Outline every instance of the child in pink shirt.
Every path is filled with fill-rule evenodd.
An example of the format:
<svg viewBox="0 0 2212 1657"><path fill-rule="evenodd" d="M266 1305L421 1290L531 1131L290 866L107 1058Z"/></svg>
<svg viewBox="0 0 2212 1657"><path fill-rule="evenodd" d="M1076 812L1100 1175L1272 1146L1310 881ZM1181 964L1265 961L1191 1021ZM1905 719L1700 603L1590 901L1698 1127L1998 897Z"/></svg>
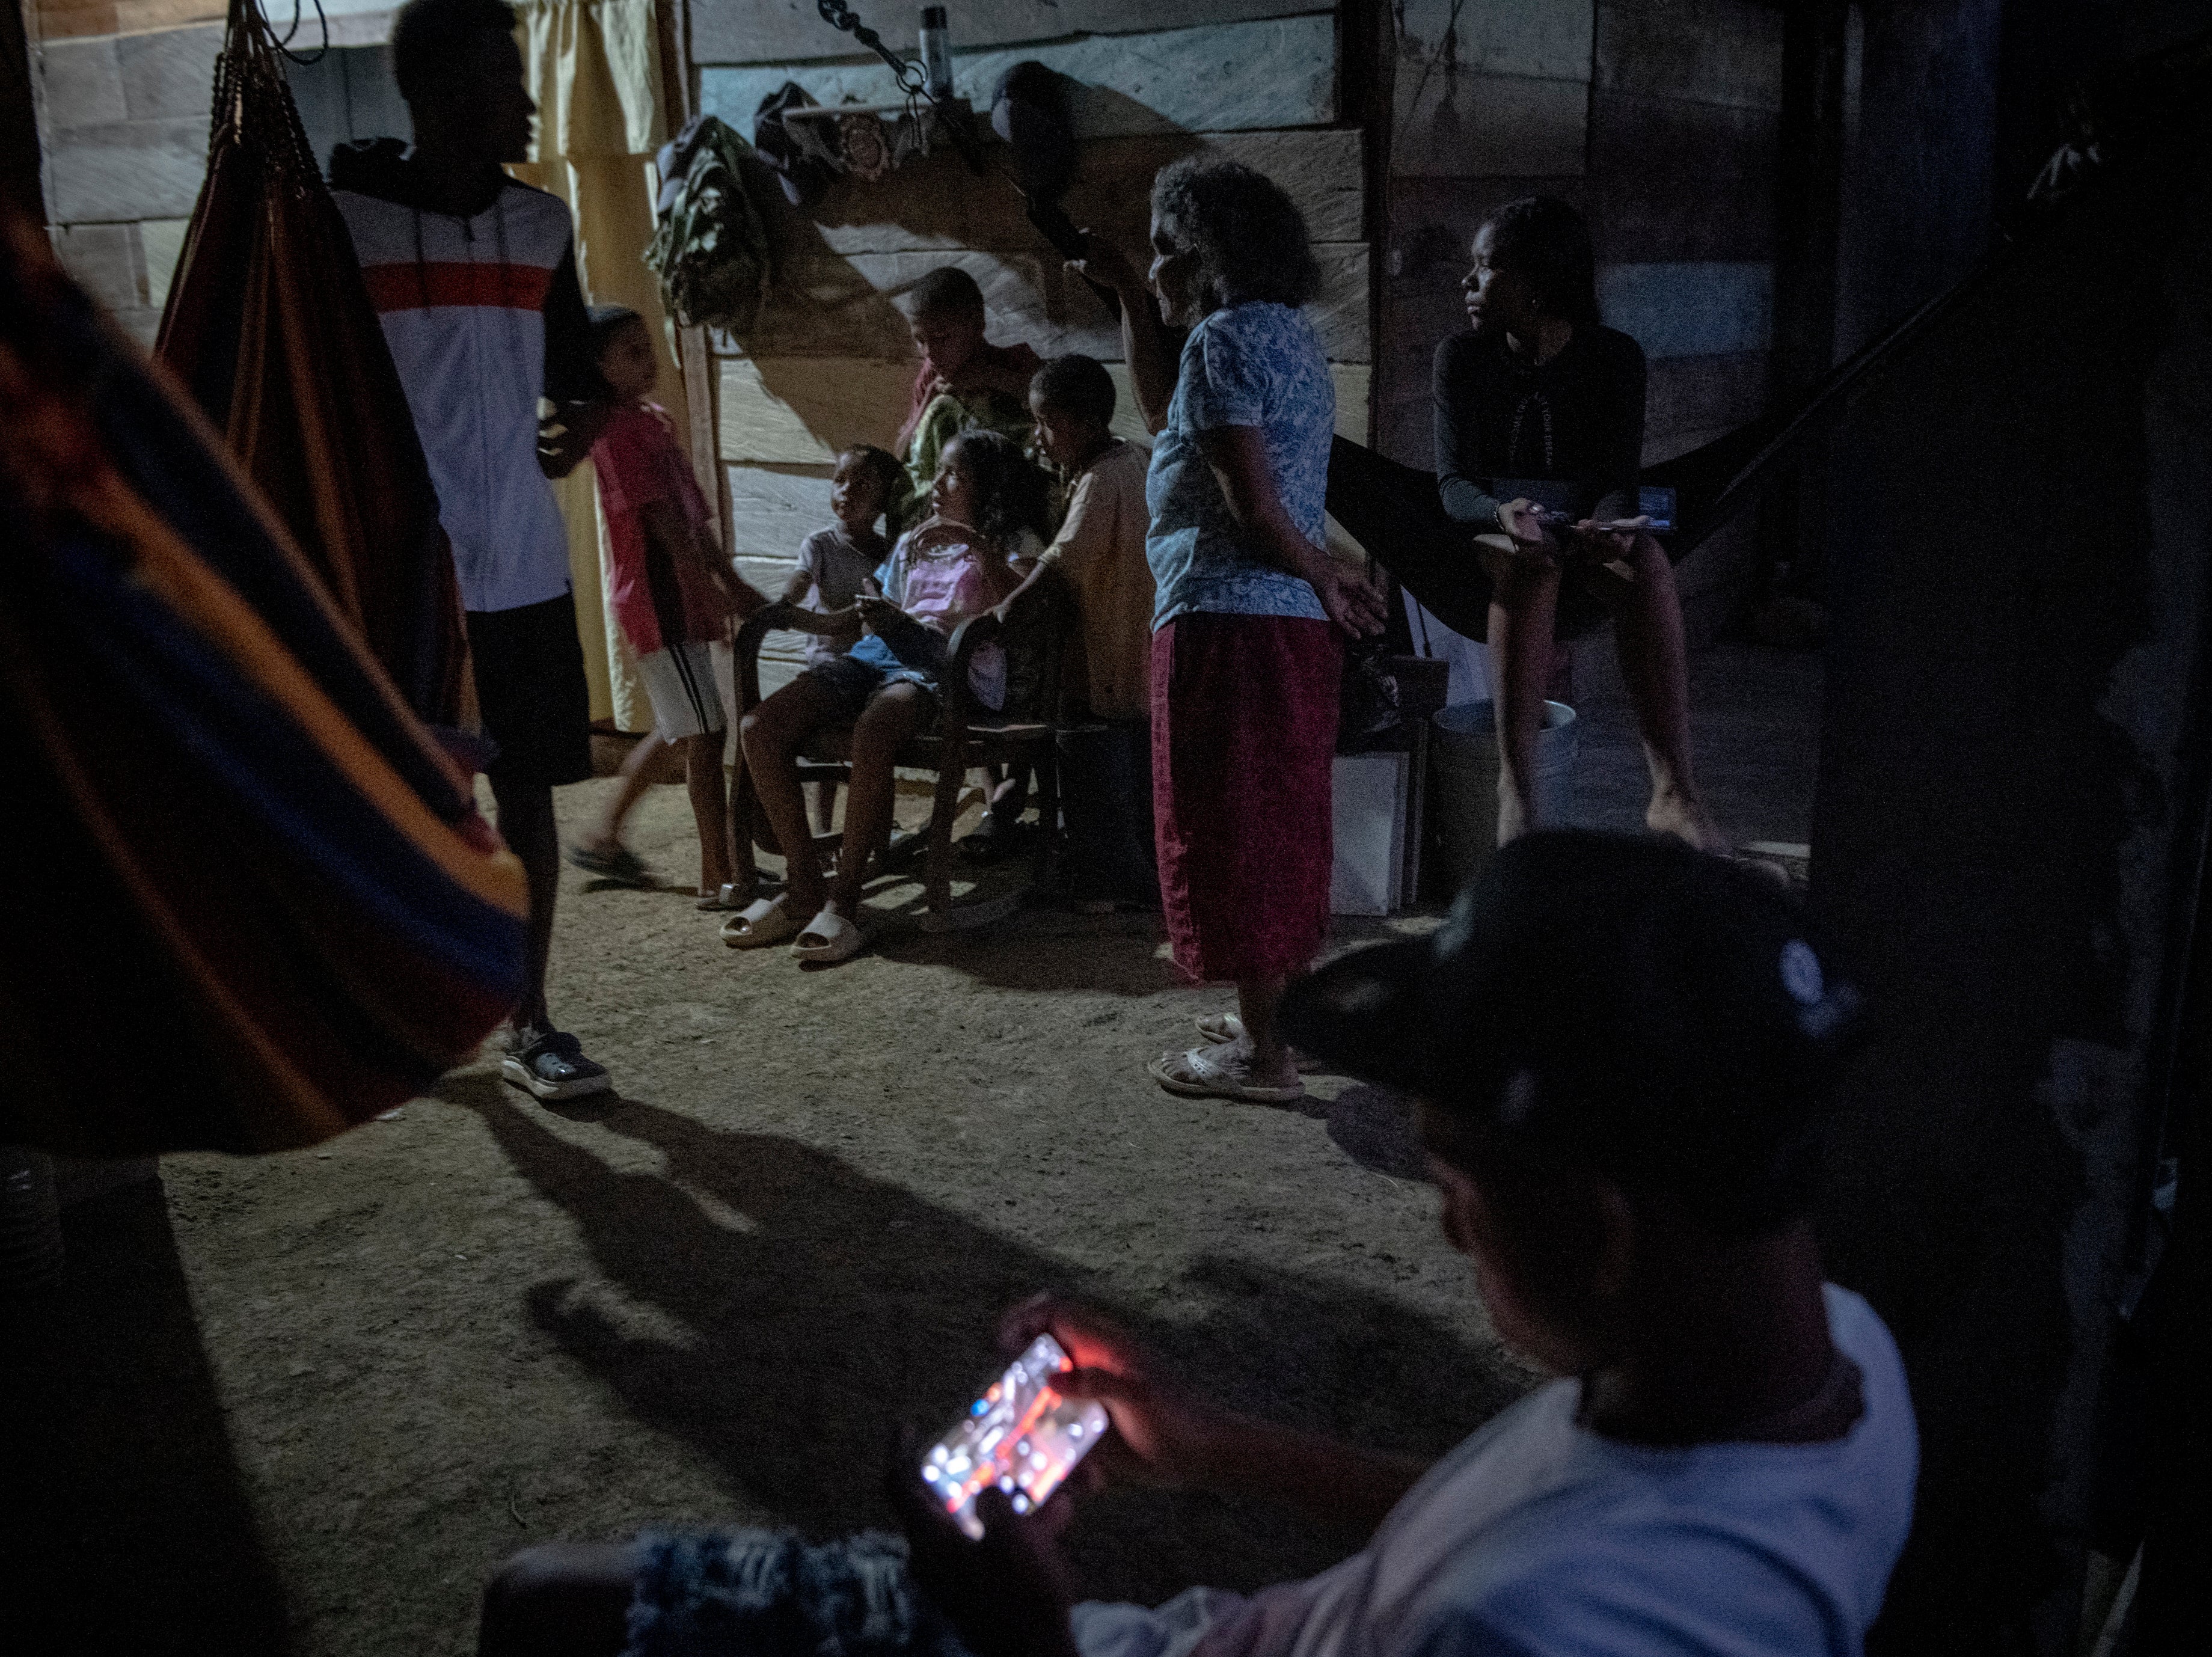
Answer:
<svg viewBox="0 0 2212 1657"><path fill-rule="evenodd" d="M878 575L884 595L863 594L854 607L866 632L846 655L813 665L746 716L740 728L746 763L787 866L787 893L758 901L726 924L721 935L733 947L759 947L792 938L794 957L821 962L844 961L864 943L854 920L870 857L883 848L891 827L894 757L900 745L934 721L937 686L951 634L962 622L1003 602L1019 581L1009 558L1035 555L1044 501L1043 479L1012 440L993 431L963 433L945 446L933 487L933 515L901 537ZM854 731L843 841L833 883L825 877L806 813L794 755L815 730L850 721ZM982 705L996 709L1006 699L1004 654L987 648L972 663L970 689Z"/></svg>
<svg viewBox="0 0 2212 1657"><path fill-rule="evenodd" d="M700 907L719 908L733 866L722 757L726 721L710 656L710 643L728 640L732 616L749 614L766 600L724 564L688 458L672 437L665 411L647 400L657 378L657 361L645 323L635 312L610 305L591 312L599 370L621 401L593 445L592 456L610 548L609 603L632 651L653 713L654 729L628 756L620 770L621 782L596 829L570 850L570 861L586 872L632 885L653 883L643 862L623 843L622 831L664 746L680 744L701 850Z"/></svg>

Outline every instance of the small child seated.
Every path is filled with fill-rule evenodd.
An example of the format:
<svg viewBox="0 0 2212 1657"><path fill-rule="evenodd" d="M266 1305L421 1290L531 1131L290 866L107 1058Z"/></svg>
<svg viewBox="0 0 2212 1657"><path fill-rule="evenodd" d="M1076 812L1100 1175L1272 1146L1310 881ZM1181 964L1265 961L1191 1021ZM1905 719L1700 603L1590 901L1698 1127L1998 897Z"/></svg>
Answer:
<svg viewBox="0 0 2212 1657"><path fill-rule="evenodd" d="M726 721L709 650L709 643L728 640L732 616L749 614L766 600L723 564L689 459L673 438L666 412L647 399L657 380L657 361L644 319L625 307L603 305L589 313L598 367L619 401L591 451L611 551L609 602L632 650L653 712L654 730L633 749L620 768L620 783L595 830L570 849L569 860L586 872L633 885L652 883L647 867L622 841L625 822L649 782L653 765L664 746L680 744L701 851L699 907L720 907L733 869L722 753Z"/></svg>
<svg viewBox="0 0 2212 1657"><path fill-rule="evenodd" d="M959 434L943 449L933 490L935 514L901 537L879 574L881 592L862 593L853 609L866 634L847 652L815 663L746 716L740 727L745 762L787 870L786 893L755 902L724 926L723 937L733 947L759 947L792 938L794 958L828 962L848 959L863 946L854 916L870 856L883 847L892 823L894 756L901 744L927 727L936 713L938 678L946 664L949 640L960 623L1002 603L1018 581L1009 558L1036 553L1035 527L1043 511L1042 478L1011 440L995 432ZM834 884L826 879L807 816L794 756L815 730L850 720L854 727L844 835ZM975 653L969 689L987 708L1003 706L1006 677L1004 653L994 646Z"/></svg>
<svg viewBox="0 0 2212 1657"><path fill-rule="evenodd" d="M810 534L801 544L795 568L781 596L784 603L827 615L851 614L848 625L826 623L809 638L803 659L810 668L841 656L861 636L854 605L890 547L877 526L907 487L905 469L890 451L860 443L840 453L832 477L831 506L836 522ZM834 784L814 784L814 816L817 833L830 830Z"/></svg>
<svg viewBox="0 0 2212 1657"><path fill-rule="evenodd" d="M1068 895L1085 907L1110 908L1116 901L1156 907L1158 899L1151 790L1151 659L1155 587L1146 555L1148 448L1111 434L1116 390L1104 366L1086 355L1053 359L1033 378L1029 394L1039 447L1066 483L1065 517L1024 590L1049 567L1067 580L1076 597L1079 628L1066 675L1073 701L1080 704L1063 737L1060 777L1068 840ZM993 817L971 841L994 827L1000 835L1018 815L1022 801L1012 796L994 801Z"/></svg>
<svg viewBox="0 0 2212 1657"><path fill-rule="evenodd" d="M811 634L805 650L805 665L811 668L843 655L861 635L855 606L890 548L877 526L905 481L903 469L892 453L872 445L860 444L840 453L831 480L831 509L836 521L806 536L781 599L787 604L805 608L824 616L823 630ZM831 618L848 615L849 624L840 628Z"/></svg>
<svg viewBox="0 0 2212 1657"><path fill-rule="evenodd" d="M1042 360L1029 345L994 346L985 340L986 314L981 290L968 271L948 264L927 272L916 282L909 296L910 332L921 357L897 447L908 471L907 483L890 513L893 531L908 528L929 510L932 489L944 445L962 430L994 430L1025 445L1032 429L1027 388Z"/></svg>

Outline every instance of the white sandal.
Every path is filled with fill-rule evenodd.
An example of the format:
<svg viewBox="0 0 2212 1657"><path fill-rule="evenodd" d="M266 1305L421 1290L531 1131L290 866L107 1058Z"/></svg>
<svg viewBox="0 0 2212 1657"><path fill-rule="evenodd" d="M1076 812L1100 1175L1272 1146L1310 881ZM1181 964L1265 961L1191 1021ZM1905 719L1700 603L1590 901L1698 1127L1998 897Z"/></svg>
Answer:
<svg viewBox="0 0 2212 1657"><path fill-rule="evenodd" d="M1222 1044L1214 1044L1181 1053L1165 1053L1148 1065L1148 1071L1166 1090L1183 1096L1218 1098L1243 1102L1275 1104L1293 1102L1304 1096L1304 1083L1297 1081L1285 1087L1255 1083L1242 1055L1223 1056Z"/></svg>
<svg viewBox="0 0 2212 1657"><path fill-rule="evenodd" d="M1196 1016L1194 1020L1194 1028L1207 1043L1218 1046L1243 1041L1246 1029L1239 1015L1232 1012ZM1293 1064L1301 1074L1315 1074L1320 1068L1319 1062L1293 1048L1291 1053Z"/></svg>
<svg viewBox="0 0 2212 1657"><path fill-rule="evenodd" d="M858 954L864 946L865 938L860 927L827 906L798 933L790 950L792 957L799 961L826 964L842 962Z"/></svg>
<svg viewBox="0 0 2212 1657"><path fill-rule="evenodd" d="M733 949L751 949L766 947L793 938L798 927L781 896L756 900L722 924L719 934L726 945Z"/></svg>

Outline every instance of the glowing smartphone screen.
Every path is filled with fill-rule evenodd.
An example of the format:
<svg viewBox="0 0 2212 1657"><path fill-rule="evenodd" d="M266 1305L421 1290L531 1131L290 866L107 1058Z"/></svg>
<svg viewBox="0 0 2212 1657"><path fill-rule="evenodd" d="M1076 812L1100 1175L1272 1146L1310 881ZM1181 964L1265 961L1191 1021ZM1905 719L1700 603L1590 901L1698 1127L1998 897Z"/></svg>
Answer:
<svg viewBox="0 0 2212 1657"><path fill-rule="evenodd" d="M973 1509L975 1496L994 1483L1010 1496L1015 1511L1024 1514L1042 1504L1109 1428L1108 1417L1100 1405L1066 1399L1049 1383L1054 1376L1074 1367L1055 1339L1041 1335L970 1407L967 1416L946 1432L924 1457L921 1476L966 1534L981 1540L983 1529Z"/></svg>

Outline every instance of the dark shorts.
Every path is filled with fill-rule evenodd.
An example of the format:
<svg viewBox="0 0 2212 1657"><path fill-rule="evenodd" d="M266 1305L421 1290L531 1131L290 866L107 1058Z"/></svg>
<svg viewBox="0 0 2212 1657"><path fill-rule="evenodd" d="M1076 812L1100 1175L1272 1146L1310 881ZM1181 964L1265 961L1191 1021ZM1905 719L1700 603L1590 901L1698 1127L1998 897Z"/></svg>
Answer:
<svg viewBox="0 0 2212 1657"><path fill-rule="evenodd" d="M483 731L498 750L486 769L493 782L560 786L588 780L593 774L590 745L589 694L572 594L511 610L466 612L466 625Z"/></svg>

